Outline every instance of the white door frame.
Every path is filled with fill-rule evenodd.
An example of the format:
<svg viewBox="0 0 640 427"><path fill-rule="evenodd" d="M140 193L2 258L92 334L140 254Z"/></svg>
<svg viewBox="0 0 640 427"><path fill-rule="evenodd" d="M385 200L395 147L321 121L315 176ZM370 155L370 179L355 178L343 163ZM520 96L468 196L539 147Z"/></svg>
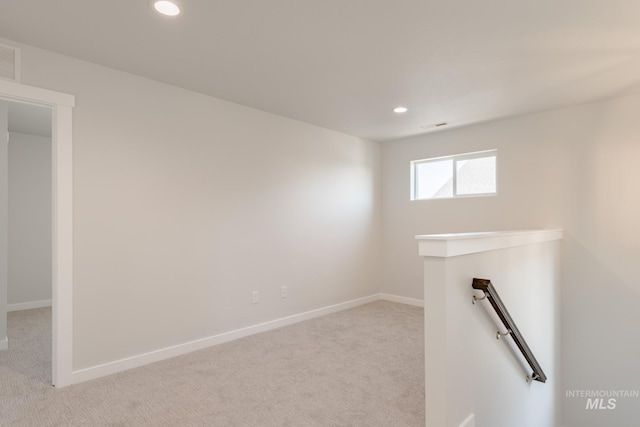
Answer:
<svg viewBox="0 0 640 427"><path fill-rule="evenodd" d="M7 81L0 80L0 99L49 106L52 110L52 234L52 317L53 341L52 358L52 384L57 387L63 387L72 384L72 322L73 306L72 302L73 266L73 245L72 152L72 109L75 104L75 96Z"/></svg>

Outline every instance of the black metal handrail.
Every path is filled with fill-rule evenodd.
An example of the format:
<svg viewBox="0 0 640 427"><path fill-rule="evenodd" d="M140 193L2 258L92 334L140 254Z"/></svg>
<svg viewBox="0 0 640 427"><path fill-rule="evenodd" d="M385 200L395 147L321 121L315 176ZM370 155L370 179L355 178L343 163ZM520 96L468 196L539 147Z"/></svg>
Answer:
<svg viewBox="0 0 640 427"><path fill-rule="evenodd" d="M491 282L490 280L485 279L473 278L472 285L473 289L482 290L485 296L479 298L475 296L472 298L475 304L475 301L487 298L491 304L507 330L505 334L498 332L497 339L502 335L510 335L533 371L532 375L527 377L527 381L536 380L545 383L547 378L516 325Z"/></svg>

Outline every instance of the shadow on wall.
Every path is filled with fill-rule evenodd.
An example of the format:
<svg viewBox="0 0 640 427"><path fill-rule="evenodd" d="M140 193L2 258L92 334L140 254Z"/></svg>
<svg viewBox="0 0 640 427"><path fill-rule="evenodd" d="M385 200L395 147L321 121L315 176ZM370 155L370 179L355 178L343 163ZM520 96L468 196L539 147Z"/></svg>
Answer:
<svg viewBox="0 0 640 427"><path fill-rule="evenodd" d="M630 334L629 330L636 330L640 322L640 294L618 274L615 269L609 268L583 244L566 232L564 243L564 251L562 302L562 317L563 415L565 427L634 427L640 417L640 397L616 397L611 394L615 391L640 391L640 334ZM584 394L572 392L582 390L603 393L604 403L598 402L598 409L587 409L588 399ZM610 408L608 398L615 398L615 407Z"/></svg>

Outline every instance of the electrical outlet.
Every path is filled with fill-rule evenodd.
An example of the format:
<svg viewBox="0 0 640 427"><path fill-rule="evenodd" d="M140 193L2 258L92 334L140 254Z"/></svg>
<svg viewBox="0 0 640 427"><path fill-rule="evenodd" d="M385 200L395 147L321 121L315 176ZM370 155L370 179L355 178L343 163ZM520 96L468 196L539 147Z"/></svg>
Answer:
<svg viewBox="0 0 640 427"><path fill-rule="evenodd" d="M259 301L259 292L257 291L253 291L252 294L252 304L257 304Z"/></svg>
<svg viewBox="0 0 640 427"><path fill-rule="evenodd" d="M287 288L287 286L282 286L281 289L281 298L287 298L288 293Z"/></svg>

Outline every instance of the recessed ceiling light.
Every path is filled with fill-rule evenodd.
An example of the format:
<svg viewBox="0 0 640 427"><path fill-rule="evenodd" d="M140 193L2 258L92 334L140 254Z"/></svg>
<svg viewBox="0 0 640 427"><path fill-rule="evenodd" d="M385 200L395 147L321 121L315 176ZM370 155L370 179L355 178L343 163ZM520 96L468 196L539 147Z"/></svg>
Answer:
<svg viewBox="0 0 640 427"><path fill-rule="evenodd" d="M399 107L396 107L392 110L396 113L404 113L408 111L408 108L401 106L397 106Z"/></svg>
<svg viewBox="0 0 640 427"><path fill-rule="evenodd" d="M158 12L164 15L169 16L175 16L180 13L180 9L179 4L173 1L161 0L152 0L151 3L154 9Z"/></svg>

